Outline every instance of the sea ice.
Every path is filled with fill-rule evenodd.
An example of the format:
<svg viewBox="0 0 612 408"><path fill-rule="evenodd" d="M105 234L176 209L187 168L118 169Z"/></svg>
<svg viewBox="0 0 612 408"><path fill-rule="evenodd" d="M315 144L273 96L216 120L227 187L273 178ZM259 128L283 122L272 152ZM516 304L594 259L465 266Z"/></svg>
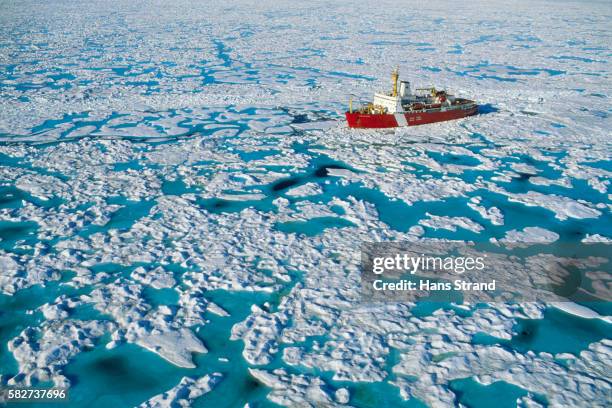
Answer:
<svg viewBox="0 0 612 408"><path fill-rule="evenodd" d="M449 15L450 2L434 0L409 11L402 2L385 1L365 14L360 3L240 4L181 2L178 8L140 7L118 1L111 8L76 2L42 3L33 8L8 3L0 14L0 66L0 290L8 301L27 302L27 310L10 309L1 334L18 368L0 367L1 384L25 386L48 380L59 386L71 385L63 370L75 356L109 336L108 349L130 341L164 357L172 370L189 371L175 387L144 402L144 406L189 406L202 394L219 392L217 370L195 364L191 354L207 352L203 339L224 325L243 349L229 359L264 386L244 399L263 397L287 406L342 405L391 385L388 398L418 399L434 407L458 404L449 382L466 377L484 385L503 380L527 391L519 403L535 405L543 395L550 406L607 406L612 342L607 338L590 343L574 354L519 351L511 347L518 319L544 319L545 303L444 305L434 310L410 303L372 303L360 297L360 246L363 241L418 241L430 239L431 228L442 228L451 239L470 231L483 240L553 242L575 233L577 242L602 242L610 239L609 52L609 6L604 2L566 3L561 8L541 1L466 3ZM386 71L395 64L414 85L444 87L481 103L481 114L464 120L389 130L347 129L342 118L351 92L357 101L389 86ZM607 323L610 317L567 304L559 308L586 322ZM78 310L91 308L104 319L83 320ZM540 268L552 259L540 256L525 268ZM483 332L500 344L475 344ZM172 294L161 303L152 293ZM243 376L231 374L222 380L230 382ZM11 313L25 326L16 328ZM297 228L283 233L286 222Z"/></svg>
<svg viewBox="0 0 612 408"><path fill-rule="evenodd" d="M457 227L477 233L478 233L485 228L467 217L456 217L438 216L427 213L426 214L428 218L419 221L419 224L434 229L445 229L453 232L457 231Z"/></svg>
<svg viewBox="0 0 612 408"><path fill-rule="evenodd" d="M601 212L587 205L563 196L553 195L547 195L533 191L523 194L507 194L510 201L518 202L528 206L536 206L548 209L555 213L556 218L563 221L569 218L581 219L590 218L598 218L601 214Z"/></svg>
<svg viewBox="0 0 612 408"><path fill-rule="evenodd" d="M169 408L178 406L183 407L188 407L192 405L195 399L211 391L223 378L220 373L215 373L211 375L206 375L200 378L196 379L188 377L183 377L179 383L173 388L142 403L139 407L144 408Z"/></svg>
<svg viewBox="0 0 612 408"><path fill-rule="evenodd" d="M559 235L554 232L538 227L525 227L522 231L512 230L508 231L505 237L499 241L505 243L551 243L556 241L559 239Z"/></svg>

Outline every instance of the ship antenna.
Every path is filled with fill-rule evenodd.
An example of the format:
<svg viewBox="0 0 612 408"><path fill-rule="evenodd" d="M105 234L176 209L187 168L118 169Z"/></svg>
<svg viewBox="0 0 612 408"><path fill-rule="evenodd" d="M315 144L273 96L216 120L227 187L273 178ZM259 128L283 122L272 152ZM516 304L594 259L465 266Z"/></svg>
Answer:
<svg viewBox="0 0 612 408"><path fill-rule="evenodd" d="M392 80L392 95L393 97L397 97L398 93L398 87L399 71L399 67L396 67L392 72L391 78Z"/></svg>

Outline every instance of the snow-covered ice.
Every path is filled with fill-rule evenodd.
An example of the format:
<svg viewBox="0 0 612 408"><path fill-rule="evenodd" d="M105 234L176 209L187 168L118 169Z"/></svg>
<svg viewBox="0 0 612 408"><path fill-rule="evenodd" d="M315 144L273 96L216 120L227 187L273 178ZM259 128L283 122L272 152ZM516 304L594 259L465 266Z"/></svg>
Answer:
<svg viewBox="0 0 612 408"><path fill-rule="evenodd" d="M610 398L611 339L606 307L573 303L461 304L367 303L360 298L360 247L363 242L467 240L477 242L572 244L607 244L612 239L610 129L610 7L606 2L478 1L463 3L435 0L413 7L387 0L374 7L368 2L181 2L24 2L3 4L0 19L0 337L6 352L0 352L0 385L28 386L45 383L72 387L74 407L94 404L97 389L116 402L104 370L130 388L115 405L154 407L228 404L258 406L267 401L286 406L398 406L418 401L433 407L466 404L475 393L524 406L607 406ZM342 118L348 99L365 100L376 90L388 88L388 72L395 66L416 86L444 87L481 103L481 114L464 120L380 131L347 129ZM595 259L585 278L607 273ZM551 263L551 257L540 256L528 266L538 269ZM509 270L499 279L512 282L525 275ZM126 370L122 362L135 350L142 351ZM101 375L92 377L85 367L96 367ZM597 294L610 288L591 287Z"/></svg>

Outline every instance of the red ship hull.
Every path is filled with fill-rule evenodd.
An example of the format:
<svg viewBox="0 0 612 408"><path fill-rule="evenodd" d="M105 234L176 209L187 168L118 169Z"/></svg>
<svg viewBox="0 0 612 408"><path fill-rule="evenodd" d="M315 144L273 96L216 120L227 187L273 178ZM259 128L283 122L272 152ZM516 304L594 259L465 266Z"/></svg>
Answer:
<svg viewBox="0 0 612 408"><path fill-rule="evenodd" d="M468 109L452 109L443 111L423 112L414 112L391 114L373 114L357 112L347 112L345 113L349 128L388 128L419 125L463 118L468 116L475 115L478 111L478 105L473 105Z"/></svg>

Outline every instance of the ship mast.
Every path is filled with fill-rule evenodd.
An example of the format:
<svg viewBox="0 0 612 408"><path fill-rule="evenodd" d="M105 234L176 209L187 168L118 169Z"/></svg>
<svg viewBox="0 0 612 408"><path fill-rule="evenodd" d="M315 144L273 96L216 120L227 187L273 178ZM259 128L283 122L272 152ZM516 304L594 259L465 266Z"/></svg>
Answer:
<svg viewBox="0 0 612 408"><path fill-rule="evenodd" d="M393 97L397 97L398 93L398 87L399 71L399 67L396 67L392 72L391 76L392 84L392 95Z"/></svg>

